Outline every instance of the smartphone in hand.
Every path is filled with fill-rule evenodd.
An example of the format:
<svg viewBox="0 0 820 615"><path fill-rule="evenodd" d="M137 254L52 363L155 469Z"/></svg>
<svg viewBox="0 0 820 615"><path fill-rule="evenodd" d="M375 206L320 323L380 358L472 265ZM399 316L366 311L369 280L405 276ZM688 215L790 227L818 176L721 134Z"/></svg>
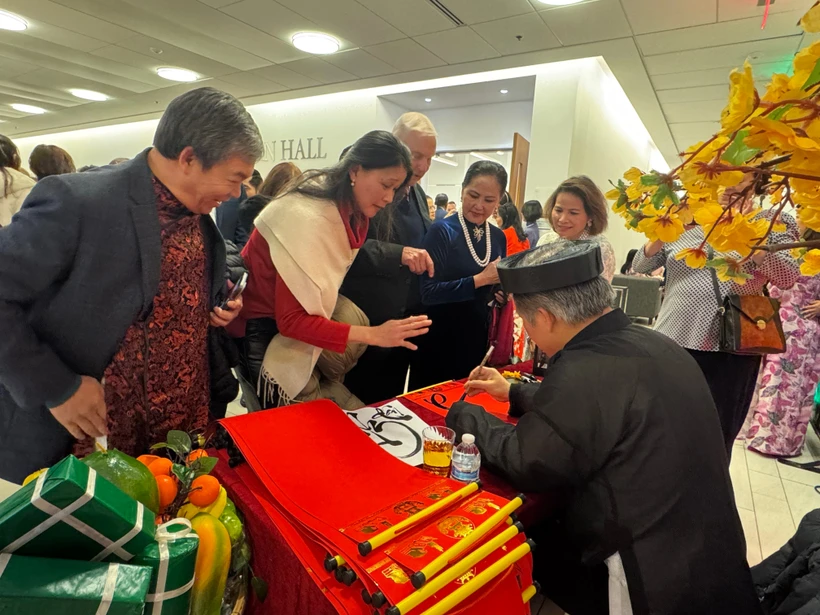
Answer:
<svg viewBox="0 0 820 615"><path fill-rule="evenodd" d="M228 309L228 303L237 299L244 291L247 285L248 279L248 273L245 272L236 285L232 288L230 293L226 299L218 307L223 310Z"/></svg>

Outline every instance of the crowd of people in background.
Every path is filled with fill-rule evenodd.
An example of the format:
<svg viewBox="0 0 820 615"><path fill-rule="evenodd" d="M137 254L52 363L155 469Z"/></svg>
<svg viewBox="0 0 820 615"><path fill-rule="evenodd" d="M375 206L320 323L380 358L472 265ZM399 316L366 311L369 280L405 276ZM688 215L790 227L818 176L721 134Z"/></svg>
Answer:
<svg viewBox="0 0 820 615"><path fill-rule="evenodd" d="M495 268L498 259L561 239L590 241L600 246L607 281L615 274L615 253L606 237L609 207L600 189L586 176L571 177L560 184L543 204L535 199L516 205L507 192L506 172L500 164L482 161L468 168L458 200L445 193L426 195L420 185L436 152L436 130L424 115L409 112L400 118L391 135L372 133L343 151L338 165L321 173L302 171L294 162L279 162L263 177L256 168L238 187L238 192L222 202L215 215L217 227L250 276L243 309L228 330L237 342L240 372L262 407L299 397L301 390L267 396L260 385L260 370L272 338L280 335L336 354L353 345L360 349L332 377L350 393L347 404L372 403L399 395L408 383L415 388L466 376L484 354L492 310L505 305ZM719 409L728 452L745 419L750 448L772 455L795 456L802 450L820 366L818 362L820 295L817 278L800 277L789 253L759 254L747 265L755 278L742 287L724 281L718 286L721 293L759 294L767 284L783 304L783 320L789 342L788 353L764 360L719 352L709 310L703 307L713 301L714 288L707 270L692 270L674 257L679 250L703 240L697 227L670 246L657 242L629 251L621 275L648 275L664 279L664 299L656 328L687 349L703 369ZM302 303L270 261L271 246L259 227L270 215L262 215L271 204L318 197L315 186L332 178L337 187L322 194L335 203L347 181L358 195L371 184L348 177L354 166L373 172L404 168L401 146L411 152L408 179L398 182L396 198L368 212L349 211L349 249L357 251L350 270L333 282L336 293L356 310L345 310L345 322L331 309L321 317ZM10 138L0 135L0 227L8 226L38 182L53 176L110 170L130 159L117 157L104 167L87 165L77 169L70 153L55 145L40 144L31 151L26 169L17 148ZM529 359L525 336L519 325L512 362ZM301 238L317 237L318 227L294 222L287 232ZM799 232L794 221L785 216L788 229L777 241L796 240ZM426 333L412 342L396 332ZM396 323L417 323L405 331ZM372 333L359 332L362 322Z"/></svg>
<svg viewBox="0 0 820 615"><path fill-rule="evenodd" d="M675 575L701 570L700 586L728 605L722 612L753 613L736 606L755 603L725 462L746 417L749 446L767 455L792 456L801 453L820 367L820 278L801 277L789 252L759 252L746 263L746 285L718 281L709 269L691 269L675 255L704 241L702 229L694 226L672 245L658 240L632 251L621 273L665 276L665 299L655 333L633 327L625 314L611 308L615 253L606 235L609 205L595 181L581 174L562 181L543 204L509 195L507 170L498 162L478 159L465 172L459 195L428 196L421 185L436 154L438 132L428 117L415 111L401 115L390 131L373 129L348 146L330 168L304 170L285 160L263 175L254 167L264 152L262 137L249 111L233 96L206 86L174 98L159 121L152 145L132 158L76 169L70 153L52 144L34 147L25 169L17 146L0 135L0 478L15 481L70 454L89 454L96 438L106 434L109 447L137 456L174 429L196 432L222 416L240 388L248 409L265 409L327 397L348 410L389 400L407 391L465 378L523 412L519 432L465 409L489 461L515 483L540 488L551 481L601 493L595 476L617 477L606 484L629 526L609 528L619 545L612 551L598 529L613 521L594 507L572 521L602 542L593 548L623 570L638 558L664 563L675 552L675 574L652 576L666 567L651 565L653 601L691 589ZM764 360L720 351L714 305L728 294L761 294L766 286L782 300L788 352ZM499 261L517 254L517 266L547 266L551 255L594 253L598 268L584 280L512 296L502 290ZM531 353L523 322L551 352L550 368L566 373L548 396L521 397L496 371L488 380L479 366L490 347L494 366L525 361ZM694 459L710 478L705 501L686 469ZM787 215L776 242L790 242L806 231ZM636 495L638 471L650 476L657 502ZM678 541L687 532L713 549L684 551ZM572 440L587 447L574 447L554 421L561 412ZM728 594L719 575L702 572L709 563L729 576ZM575 552L572 565L603 578ZM699 420L691 422L687 399L697 406ZM640 410L641 420L618 419ZM612 401L613 412L598 411Z"/></svg>

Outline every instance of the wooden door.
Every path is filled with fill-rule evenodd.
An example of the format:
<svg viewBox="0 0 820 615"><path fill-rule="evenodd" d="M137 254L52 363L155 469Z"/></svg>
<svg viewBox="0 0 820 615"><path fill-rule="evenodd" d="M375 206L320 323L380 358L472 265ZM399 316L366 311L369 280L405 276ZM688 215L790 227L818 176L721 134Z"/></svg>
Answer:
<svg viewBox="0 0 820 615"><path fill-rule="evenodd" d="M525 196L526 185L530 144L521 134L515 132L513 142L513 147L511 167L511 173L509 185L509 192L512 200L520 211L523 207Z"/></svg>

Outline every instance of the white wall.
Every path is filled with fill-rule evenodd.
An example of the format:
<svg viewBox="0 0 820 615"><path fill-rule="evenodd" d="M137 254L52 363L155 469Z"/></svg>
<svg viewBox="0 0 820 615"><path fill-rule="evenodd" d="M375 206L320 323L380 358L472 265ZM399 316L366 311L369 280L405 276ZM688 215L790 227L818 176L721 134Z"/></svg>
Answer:
<svg viewBox="0 0 820 615"><path fill-rule="evenodd" d="M299 139L322 137L322 152L325 158L312 160L293 160L303 170L330 166L337 161L341 151L369 131L379 129L390 130L404 109L381 98L366 90L252 106L248 108L256 121L268 146L275 141L280 149L282 140ZM269 149L265 158L255 166L263 175L279 160L281 152L277 150L273 159Z"/></svg>
<svg viewBox="0 0 820 615"><path fill-rule="evenodd" d="M24 166L28 166L28 159L32 149L39 144L57 145L69 152L78 168L87 165L105 165L115 158L124 157L129 158L134 156L151 145L158 119L139 122L85 129L49 135L22 138L14 140L20 150Z"/></svg>
<svg viewBox="0 0 820 615"><path fill-rule="evenodd" d="M537 199L543 203L557 185L567 177L576 109L576 103L579 75L584 66L595 62L594 58L560 63L551 66L551 70L547 73L537 74L536 79L533 113L531 128L531 143L525 196L526 200Z"/></svg>
<svg viewBox="0 0 820 615"><path fill-rule="evenodd" d="M460 209L461 202L461 186L468 167L479 160L468 153L462 153L446 159L457 164L459 166L452 166L442 162L433 161L431 168L421 183L422 187L428 195L435 197L439 193L447 194L450 200L454 201ZM511 150L503 150L501 155L495 150L481 150L484 155L502 164L509 174L511 159Z"/></svg>
<svg viewBox="0 0 820 615"><path fill-rule="evenodd" d="M306 149L308 138L313 138L313 156L319 155L317 137L322 137L322 158L293 161L303 170L328 166L336 162L342 150L370 130L381 129L390 130L403 111L401 107L381 99L370 91L365 90L297 100L284 101L247 107L259 126L266 145L266 156L255 166L263 175L281 158L281 142L294 140L294 152L301 138ZM118 157L132 157L151 145L158 119L19 139L15 140L25 162L34 146L43 143L58 145L70 153L78 168L85 165L103 165Z"/></svg>
<svg viewBox="0 0 820 615"><path fill-rule="evenodd" d="M518 132L530 140L533 111L533 101L523 101L433 110L426 113L433 123L439 135L438 142L438 151L459 150L477 150L508 149L512 147L514 133Z"/></svg>
<svg viewBox="0 0 820 615"><path fill-rule="evenodd" d="M611 187L609 181L617 181L628 168L636 166L644 170L650 168L650 161L659 166L663 161L647 132L634 109L618 83L599 61L585 65L579 76L574 124L567 176L586 174L605 192ZM605 234L613 246L619 268L625 259L629 249L639 247L646 241L641 234L626 228L622 219L610 210L609 215L609 227Z"/></svg>

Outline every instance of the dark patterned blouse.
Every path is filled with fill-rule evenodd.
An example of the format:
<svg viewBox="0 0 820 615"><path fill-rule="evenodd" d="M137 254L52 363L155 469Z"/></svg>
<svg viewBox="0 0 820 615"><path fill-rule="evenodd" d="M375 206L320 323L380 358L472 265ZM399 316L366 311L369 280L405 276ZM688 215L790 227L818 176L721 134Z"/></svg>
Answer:
<svg viewBox="0 0 820 615"><path fill-rule="evenodd" d="M208 352L207 343L210 310L209 301L211 282L199 216L192 213L155 177L153 182L161 228L161 244L162 256L160 282L150 315L135 322L128 330L104 377L107 410L108 448L116 448L134 457L147 452L153 443L165 441L167 432L173 429L188 431L203 429L207 425L210 396ZM75 454L88 454L93 448L93 441L89 439L75 445Z"/></svg>

